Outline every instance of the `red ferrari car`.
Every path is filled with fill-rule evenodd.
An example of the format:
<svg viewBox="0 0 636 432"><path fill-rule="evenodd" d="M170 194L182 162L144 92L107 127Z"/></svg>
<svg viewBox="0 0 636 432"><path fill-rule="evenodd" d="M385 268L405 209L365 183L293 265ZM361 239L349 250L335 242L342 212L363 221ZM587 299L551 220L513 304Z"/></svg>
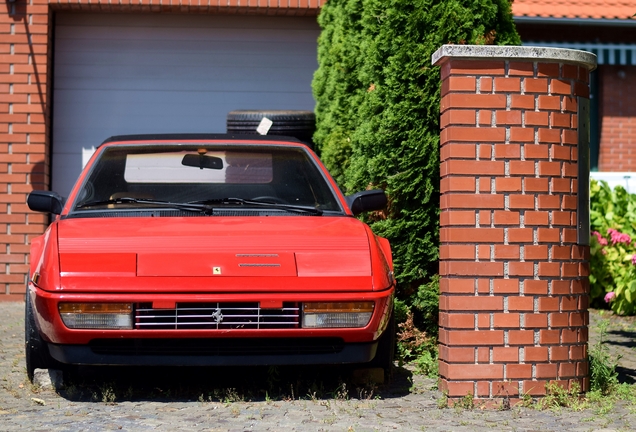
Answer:
<svg viewBox="0 0 636 432"><path fill-rule="evenodd" d="M344 197L318 158L306 145L294 139L274 137L184 134L124 136L109 138L99 147L83 171L66 202L54 192L34 191L27 197L30 209L56 215L45 233L32 241L30 276L26 298L26 364L30 379L35 369L60 365L268 365L365 363L388 370L392 366L395 328L393 313L394 284L390 245L353 216L362 212L385 208L387 198L382 190L371 190Z"/></svg>

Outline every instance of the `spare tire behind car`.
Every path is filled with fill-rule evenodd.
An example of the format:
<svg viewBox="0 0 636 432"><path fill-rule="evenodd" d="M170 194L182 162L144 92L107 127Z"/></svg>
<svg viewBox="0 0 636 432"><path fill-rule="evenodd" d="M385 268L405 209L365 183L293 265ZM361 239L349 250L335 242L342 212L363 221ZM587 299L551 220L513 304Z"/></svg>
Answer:
<svg viewBox="0 0 636 432"><path fill-rule="evenodd" d="M312 136L315 130L315 116L313 112L309 111L279 110L236 110L228 113L227 118L227 133L252 134L259 134L257 129L263 119L266 118L272 121L272 124L266 134L271 135L292 136L310 144L312 143Z"/></svg>

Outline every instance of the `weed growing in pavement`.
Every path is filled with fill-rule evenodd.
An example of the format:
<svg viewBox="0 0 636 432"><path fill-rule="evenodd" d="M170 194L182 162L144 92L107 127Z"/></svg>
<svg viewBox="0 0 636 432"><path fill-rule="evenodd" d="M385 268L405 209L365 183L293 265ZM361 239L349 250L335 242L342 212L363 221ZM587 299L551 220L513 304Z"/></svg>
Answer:
<svg viewBox="0 0 636 432"><path fill-rule="evenodd" d="M556 383L550 383L546 384L546 395L542 398L538 399L536 406L539 409L548 409L557 410L561 408L570 408L576 410L580 410L586 408L586 401L582 399L579 383L573 382L569 390Z"/></svg>
<svg viewBox="0 0 636 432"><path fill-rule="evenodd" d="M618 374L616 371L617 364L620 357L612 358L609 352L609 348L604 344L609 324L609 320L601 320L598 325L599 339L590 349L589 353L590 373L590 386L592 391L597 391L604 395L611 393L618 384Z"/></svg>
<svg viewBox="0 0 636 432"><path fill-rule="evenodd" d="M469 392L465 396L458 400L454 402L454 403L453 407L457 409L463 409L472 410L474 407L474 398L473 394Z"/></svg>
<svg viewBox="0 0 636 432"><path fill-rule="evenodd" d="M558 410L562 408L577 410L592 408L596 410L597 415L604 415L613 411L616 401L627 401L632 406L636 405L636 386L625 383L619 383L616 369L619 357L612 357L605 343L609 321L606 319L599 322L597 329L599 336L598 342L591 346L589 352L590 376L590 384L591 390L583 396L577 383L573 383L569 390L562 387L555 383L546 384L546 396L535 401L527 394L522 395L522 406L540 409L547 409Z"/></svg>
<svg viewBox="0 0 636 432"><path fill-rule="evenodd" d="M528 392L521 394L521 406L525 408L529 408L533 406L534 401L532 397Z"/></svg>
<svg viewBox="0 0 636 432"><path fill-rule="evenodd" d="M325 391L324 387L324 383L323 381L317 382L318 381L313 381L310 386L307 394L311 400L315 401L316 400L320 398L324 397Z"/></svg>
<svg viewBox="0 0 636 432"><path fill-rule="evenodd" d="M374 391L378 388L372 383L368 383L362 387L360 387L356 388L356 389L358 393L358 398L361 400L369 400L373 398L374 394Z"/></svg>
<svg viewBox="0 0 636 432"><path fill-rule="evenodd" d="M112 383L107 383L100 387L101 397L101 402L108 404L113 404L117 401L117 396L114 387ZM96 392L93 399L100 400Z"/></svg>
<svg viewBox="0 0 636 432"><path fill-rule="evenodd" d="M338 419L338 417L336 416L330 416L323 419L322 422L329 425L333 425Z"/></svg>
<svg viewBox="0 0 636 432"><path fill-rule="evenodd" d="M223 400L224 403L242 402L246 401L244 395L238 393L236 389L234 388L227 388L229 389L225 389L225 396Z"/></svg>
<svg viewBox="0 0 636 432"><path fill-rule="evenodd" d="M444 391L441 398L438 399L437 404L438 409L443 409L448 408L448 392L446 391Z"/></svg>
<svg viewBox="0 0 636 432"><path fill-rule="evenodd" d="M406 320L398 325L400 329L397 334L397 348L398 360L400 367L405 363L412 362L416 368L416 372L431 377L437 377L439 373L438 366L438 358L437 343L436 339L429 336L425 332L420 330L415 326L412 313L408 311Z"/></svg>
<svg viewBox="0 0 636 432"><path fill-rule="evenodd" d="M345 401L349 399L349 393L347 389L347 385L345 382L341 382L334 392L332 398L339 401Z"/></svg>
<svg viewBox="0 0 636 432"><path fill-rule="evenodd" d="M10 394L15 398L17 399L21 398L20 394L19 393L14 387L9 384L2 384L1 388L6 391Z"/></svg>

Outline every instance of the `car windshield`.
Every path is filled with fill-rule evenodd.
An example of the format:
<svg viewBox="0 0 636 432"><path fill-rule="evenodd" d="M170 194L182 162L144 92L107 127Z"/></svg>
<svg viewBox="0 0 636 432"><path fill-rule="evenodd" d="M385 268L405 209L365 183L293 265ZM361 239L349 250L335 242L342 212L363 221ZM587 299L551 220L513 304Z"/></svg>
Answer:
<svg viewBox="0 0 636 432"><path fill-rule="evenodd" d="M296 212L310 210L315 214L325 211L342 211L325 176L308 152L299 147L267 145L252 145L186 144L172 145L154 144L150 145L115 145L105 148L94 163L75 200L74 212L117 209L147 209L159 206L195 211L221 207L266 207Z"/></svg>

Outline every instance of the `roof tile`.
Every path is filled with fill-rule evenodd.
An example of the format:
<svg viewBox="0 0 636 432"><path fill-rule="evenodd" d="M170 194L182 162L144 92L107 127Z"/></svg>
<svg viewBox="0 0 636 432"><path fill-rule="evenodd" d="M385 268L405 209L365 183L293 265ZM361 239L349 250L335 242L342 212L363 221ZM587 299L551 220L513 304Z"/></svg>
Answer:
<svg viewBox="0 0 636 432"><path fill-rule="evenodd" d="M541 17L568 18L601 19L624 20L631 19L636 12L636 0L517 0L512 3L513 16Z"/></svg>

